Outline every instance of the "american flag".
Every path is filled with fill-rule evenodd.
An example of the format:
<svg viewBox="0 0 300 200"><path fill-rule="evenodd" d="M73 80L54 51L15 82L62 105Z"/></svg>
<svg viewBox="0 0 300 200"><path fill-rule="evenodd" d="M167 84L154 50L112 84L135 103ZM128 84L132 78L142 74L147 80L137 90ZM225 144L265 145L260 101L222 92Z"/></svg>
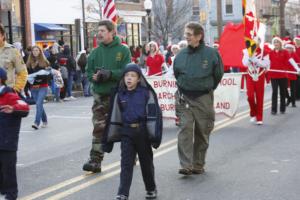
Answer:
<svg viewBox="0 0 300 200"><path fill-rule="evenodd" d="M115 4L114 0L104 0L103 3L104 3L103 10L103 17L104 19L108 19L114 22L115 24L117 21L117 13Z"/></svg>

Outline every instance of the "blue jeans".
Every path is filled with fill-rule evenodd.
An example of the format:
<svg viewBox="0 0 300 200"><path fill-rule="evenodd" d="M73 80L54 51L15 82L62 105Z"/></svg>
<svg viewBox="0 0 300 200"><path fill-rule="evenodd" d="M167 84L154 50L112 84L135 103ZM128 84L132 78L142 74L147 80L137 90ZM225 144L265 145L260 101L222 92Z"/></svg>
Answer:
<svg viewBox="0 0 300 200"><path fill-rule="evenodd" d="M51 80L51 87L52 93L55 97L55 100L58 101L60 100L60 88L58 88L55 84L53 80Z"/></svg>
<svg viewBox="0 0 300 200"><path fill-rule="evenodd" d="M36 114L34 123L39 126L40 124L41 119L42 121L43 122L47 122L47 116L44 109L43 104L45 98L47 94L48 88L46 87L42 87L44 88L36 88L38 89L32 88L31 91L32 95L36 103Z"/></svg>
<svg viewBox="0 0 300 200"><path fill-rule="evenodd" d="M72 95L72 91L73 83L75 72L76 71L69 71L68 73L68 77L67 92L67 97L73 96Z"/></svg>
<svg viewBox="0 0 300 200"><path fill-rule="evenodd" d="M91 96L90 87L90 83L87 77L87 74L85 73L83 74L82 75L82 81L84 96Z"/></svg>

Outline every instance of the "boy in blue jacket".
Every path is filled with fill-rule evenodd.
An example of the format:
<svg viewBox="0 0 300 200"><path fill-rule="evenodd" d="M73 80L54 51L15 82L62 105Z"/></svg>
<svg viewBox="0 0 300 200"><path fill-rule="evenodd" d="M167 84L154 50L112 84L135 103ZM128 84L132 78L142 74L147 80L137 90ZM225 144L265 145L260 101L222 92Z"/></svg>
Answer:
<svg viewBox="0 0 300 200"><path fill-rule="evenodd" d="M145 184L146 194L145 199L156 199L157 193L154 175L153 154L151 145L156 148L158 147L161 141L162 127L162 120L161 113L155 93L151 87L144 78L140 69L136 64L128 64L125 69L122 80L120 81L118 89L112 99L109 121L105 130L103 146L105 152L110 152L113 147L107 148L111 142L121 141L121 165L120 184L116 200L127 200L132 180L133 171L136 155L137 153L141 167L143 179Z"/></svg>
<svg viewBox="0 0 300 200"><path fill-rule="evenodd" d="M21 123L21 118L27 116L29 112L29 105L22 101L12 88L6 86L5 82L7 79L7 74L5 70L0 67L0 199L11 200L16 200L18 193L16 172L17 154L20 127Z"/></svg>

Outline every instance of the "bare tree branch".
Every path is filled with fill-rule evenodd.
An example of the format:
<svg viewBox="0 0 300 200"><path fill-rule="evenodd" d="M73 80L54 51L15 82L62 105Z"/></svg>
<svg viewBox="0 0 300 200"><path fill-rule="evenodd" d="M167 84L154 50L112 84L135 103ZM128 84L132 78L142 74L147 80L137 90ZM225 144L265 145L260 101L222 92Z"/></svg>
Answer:
<svg viewBox="0 0 300 200"><path fill-rule="evenodd" d="M181 1L179 0L153 0L153 12L155 17L154 22L154 28L152 31L154 36L157 41L167 46L170 35L172 39L179 40L182 38L182 33L185 25L189 20L192 13L192 7L193 3L192 0Z"/></svg>

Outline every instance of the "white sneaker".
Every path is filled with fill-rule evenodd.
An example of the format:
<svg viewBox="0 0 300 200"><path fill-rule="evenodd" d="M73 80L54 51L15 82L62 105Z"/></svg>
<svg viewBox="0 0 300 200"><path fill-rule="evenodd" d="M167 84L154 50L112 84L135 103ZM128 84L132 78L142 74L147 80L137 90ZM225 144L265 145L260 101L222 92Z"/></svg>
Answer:
<svg viewBox="0 0 300 200"><path fill-rule="evenodd" d="M48 124L47 122L43 122L41 126L41 128L45 128L49 125Z"/></svg>
<svg viewBox="0 0 300 200"><path fill-rule="evenodd" d="M70 97L66 97L62 100L65 101L70 101L71 100Z"/></svg>
<svg viewBox="0 0 300 200"><path fill-rule="evenodd" d="M251 123L255 123L256 121L256 117L251 117L250 120Z"/></svg>
<svg viewBox="0 0 300 200"><path fill-rule="evenodd" d="M69 100L75 100L78 99L72 96L68 97L71 99Z"/></svg>
<svg viewBox="0 0 300 200"><path fill-rule="evenodd" d="M257 121L256 124L259 125L263 125L263 121Z"/></svg>
<svg viewBox="0 0 300 200"><path fill-rule="evenodd" d="M39 127L38 125L34 123L32 126L32 128L36 130L40 128Z"/></svg>

